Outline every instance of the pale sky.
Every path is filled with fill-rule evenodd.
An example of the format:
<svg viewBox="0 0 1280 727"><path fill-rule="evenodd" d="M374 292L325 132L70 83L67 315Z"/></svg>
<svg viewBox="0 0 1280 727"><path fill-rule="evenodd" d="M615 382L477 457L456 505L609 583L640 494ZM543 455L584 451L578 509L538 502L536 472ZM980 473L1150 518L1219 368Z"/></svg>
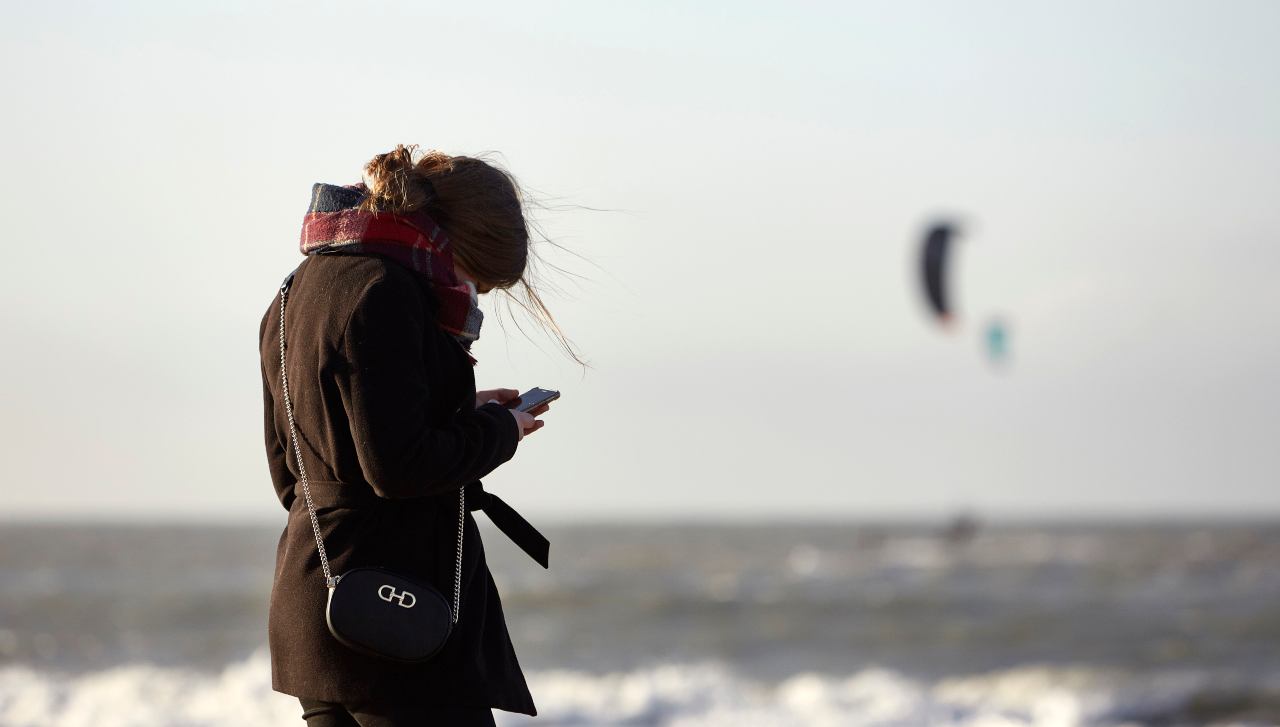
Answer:
<svg viewBox="0 0 1280 727"><path fill-rule="evenodd" d="M560 388L563 399L486 485L537 522L606 518L939 517L963 509L996 516L1280 514L1280 292L1280 3L1268 2L1008 2L756 3L109 3L6 3L0 12L3 179L0 184L8 252L0 295L4 517L208 518L231 522L284 522L265 469L257 330L280 279L299 262L298 231L312 182L354 183L365 160L402 142L467 154L493 149L523 184L568 209L541 216L552 237L591 263L545 249L551 259L586 277L547 303L593 367L585 376L546 336L500 327L492 303L476 352L480 387ZM953 272L962 326L947 336L924 317L912 267L922 226L936 213L968 220ZM992 314L1010 322L1012 366L994 372L983 359L980 330Z"/></svg>

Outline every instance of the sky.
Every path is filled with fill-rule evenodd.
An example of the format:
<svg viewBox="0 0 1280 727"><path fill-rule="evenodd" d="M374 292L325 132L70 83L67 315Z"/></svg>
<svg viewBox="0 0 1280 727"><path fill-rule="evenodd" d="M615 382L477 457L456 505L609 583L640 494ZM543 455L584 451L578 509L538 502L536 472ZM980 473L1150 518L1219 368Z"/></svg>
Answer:
<svg viewBox="0 0 1280 727"><path fill-rule="evenodd" d="M1280 295L1273 284L1280 260L1280 5L1275 2L977 2L957 3L327 3L6 3L0 10L1 165L7 263L0 267L1 519L68 518L284 523L265 468L257 329L282 277L299 262L298 232L312 182L354 183L367 159L402 142L464 155L491 151L543 205L532 213L559 248L544 244L551 310L591 366L582 370L528 320L490 299L476 353L478 386L562 390L546 421L485 484L539 523L596 519L711 520L943 518L963 510L992 518L1274 516L1280 513ZM961 220L964 232L951 268L959 324L944 332L925 315L914 269L921 232L938 216ZM998 317L1009 327L1010 361L993 369L981 348L984 325Z"/></svg>

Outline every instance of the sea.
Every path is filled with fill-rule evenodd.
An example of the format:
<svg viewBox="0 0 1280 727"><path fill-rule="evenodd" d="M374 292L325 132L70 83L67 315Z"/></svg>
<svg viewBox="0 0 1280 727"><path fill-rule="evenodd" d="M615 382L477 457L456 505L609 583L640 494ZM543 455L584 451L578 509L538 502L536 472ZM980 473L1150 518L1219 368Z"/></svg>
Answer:
<svg viewBox="0 0 1280 727"><path fill-rule="evenodd" d="M481 528L517 650L539 709L538 718L497 712L500 726L899 727L926 725L977 727L1280 725L1280 522L1126 522L986 523L968 520L952 523L586 524L549 528L553 567L545 572L489 527ZM296 700L271 691L264 629L278 526L257 526L0 523L0 726L106 727L303 725Z"/></svg>

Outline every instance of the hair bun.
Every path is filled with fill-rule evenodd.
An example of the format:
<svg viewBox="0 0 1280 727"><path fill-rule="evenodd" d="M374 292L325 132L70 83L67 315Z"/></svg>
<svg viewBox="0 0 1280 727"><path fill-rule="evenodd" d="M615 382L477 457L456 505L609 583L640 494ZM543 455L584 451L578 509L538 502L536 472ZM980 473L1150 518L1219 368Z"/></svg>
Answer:
<svg viewBox="0 0 1280 727"><path fill-rule="evenodd" d="M369 191L369 202L374 209L408 211L420 208L431 194L430 186L417 170L413 160L416 145L397 145L394 150L374 157L364 168L363 179Z"/></svg>

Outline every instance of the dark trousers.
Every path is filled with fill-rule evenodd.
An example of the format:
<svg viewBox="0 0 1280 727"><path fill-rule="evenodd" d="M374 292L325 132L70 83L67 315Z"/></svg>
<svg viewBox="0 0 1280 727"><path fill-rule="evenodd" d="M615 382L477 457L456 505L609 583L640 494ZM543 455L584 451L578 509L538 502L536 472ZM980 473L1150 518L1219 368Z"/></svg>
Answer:
<svg viewBox="0 0 1280 727"><path fill-rule="evenodd" d="M401 706L378 707L372 706L351 707L336 703L305 699L299 699L304 710L302 716L308 727L495 727L495 722L490 709L411 706Z"/></svg>

